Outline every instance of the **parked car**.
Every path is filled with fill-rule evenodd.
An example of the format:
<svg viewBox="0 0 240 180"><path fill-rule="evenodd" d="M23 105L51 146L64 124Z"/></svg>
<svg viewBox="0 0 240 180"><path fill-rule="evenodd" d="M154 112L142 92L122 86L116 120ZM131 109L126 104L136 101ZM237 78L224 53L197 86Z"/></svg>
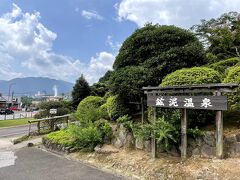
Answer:
<svg viewBox="0 0 240 180"><path fill-rule="evenodd" d="M14 114L14 111L13 111L9 109L2 109L1 111L0 109L0 114L3 115L7 115Z"/></svg>
<svg viewBox="0 0 240 180"><path fill-rule="evenodd" d="M7 109L15 111L19 111L21 110L16 107L11 107Z"/></svg>

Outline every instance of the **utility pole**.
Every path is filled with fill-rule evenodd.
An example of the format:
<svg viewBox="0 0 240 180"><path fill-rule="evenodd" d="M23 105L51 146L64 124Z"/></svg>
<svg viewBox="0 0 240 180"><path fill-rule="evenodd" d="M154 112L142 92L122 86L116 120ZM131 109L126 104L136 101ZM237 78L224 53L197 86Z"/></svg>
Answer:
<svg viewBox="0 0 240 180"><path fill-rule="evenodd" d="M11 106L13 106L13 101L14 91L12 91L11 102Z"/></svg>
<svg viewBox="0 0 240 180"><path fill-rule="evenodd" d="M9 105L10 96L12 84L13 85L16 83L11 83L10 85L9 83L9 87L8 98L8 103Z"/></svg>

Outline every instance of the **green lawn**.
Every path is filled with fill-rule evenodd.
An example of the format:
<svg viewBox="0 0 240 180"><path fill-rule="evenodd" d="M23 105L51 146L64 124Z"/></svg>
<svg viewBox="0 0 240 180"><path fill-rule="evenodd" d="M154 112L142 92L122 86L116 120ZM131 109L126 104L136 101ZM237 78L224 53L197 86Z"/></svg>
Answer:
<svg viewBox="0 0 240 180"><path fill-rule="evenodd" d="M8 120L0 120L0 128L14 126L16 126L28 124L28 120L34 119L32 118L20 118L22 119Z"/></svg>

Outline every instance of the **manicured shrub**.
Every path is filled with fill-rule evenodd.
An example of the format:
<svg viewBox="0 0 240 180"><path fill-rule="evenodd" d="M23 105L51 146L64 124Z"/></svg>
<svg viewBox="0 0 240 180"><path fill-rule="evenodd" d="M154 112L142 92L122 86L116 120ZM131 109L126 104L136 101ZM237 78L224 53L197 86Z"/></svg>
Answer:
<svg viewBox="0 0 240 180"><path fill-rule="evenodd" d="M184 85L195 85L200 84L215 83L219 83L220 81L220 76L218 72L210 68L204 67L195 67L191 68L186 68L179 70L176 71L166 76L163 80L160 86L165 86Z"/></svg>
<svg viewBox="0 0 240 180"><path fill-rule="evenodd" d="M240 85L240 66L236 66L236 67L231 68L228 73L226 77L223 82L226 83L239 83ZM229 95L228 98L230 109L235 110L239 110L240 108L240 88L237 88L236 92Z"/></svg>
<svg viewBox="0 0 240 180"><path fill-rule="evenodd" d="M98 96L89 96L85 98L79 103L77 110L81 110L85 108L89 109L90 108L97 108L101 106L104 102L103 98Z"/></svg>
<svg viewBox="0 0 240 180"><path fill-rule="evenodd" d="M75 114L75 116L80 122L81 126L83 126L85 127L97 120L98 120L106 115L106 112L104 116L104 110L100 107L104 104L104 100L102 97L94 96L88 96L80 102L78 106L77 111Z"/></svg>
<svg viewBox="0 0 240 180"><path fill-rule="evenodd" d="M61 144L66 146L73 147L74 145L74 141L75 141L71 134L69 130L68 129L66 130L62 130L50 133L51 134L46 135L47 138L52 141L58 144Z"/></svg>
<svg viewBox="0 0 240 180"><path fill-rule="evenodd" d="M216 83L220 83L220 76L219 72L207 67L194 67L194 68L178 70L168 75L164 78L162 84L159 86L166 86L185 85L196 85L201 84ZM197 126L204 126L212 120L214 119L214 114L212 111L198 110L188 110L189 121L189 125L192 129L193 128ZM166 112L170 111L172 110L166 110L168 111Z"/></svg>
<svg viewBox="0 0 240 180"><path fill-rule="evenodd" d="M224 75L228 69L229 68L239 63L240 63L240 58L234 57L236 58L232 58L220 61L209 65L208 67L213 69L217 71L221 74Z"/></svg>
<svg viewBox="0 0 240 180"><path fill-rule="evenodd" d="M110 119L111 120L115 120L120 117L124 115L125 113L126 115L127 110L123 107L119 98L116 94L115 96L111 96L107 98L106 105L107 112L108 116Z"/></svg>

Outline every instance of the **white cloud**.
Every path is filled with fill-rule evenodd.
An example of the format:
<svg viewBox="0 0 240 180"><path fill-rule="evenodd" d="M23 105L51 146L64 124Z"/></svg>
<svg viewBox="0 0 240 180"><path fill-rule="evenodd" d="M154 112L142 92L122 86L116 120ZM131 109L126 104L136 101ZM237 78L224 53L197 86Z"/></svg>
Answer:
<svg viewBox="0 0 240 180"><path fill-rule="evenodd" d="M106 52L101 52L96 54L96 57L92 57L89 65L88 72L90 73L87 73L86 78L90 83L97 82L97 80L105 74L108 70L112 70L112 67L115 57L113 54Z"/></svg>
<svg viewBox="0 0 240 180"><path fill-rule="evenodd" d="M111 47L111 49L117 52L118 52L118 51L120 48L122 44L118 42L113 41L113 37L110 35L107 36L106 44L110 47Z"/></svg>
<svg viewBox="0 0 240 180"><path fill-rule="evenodd" d="M112 54L105 52L100 52L96 57L92 57L89 64L84 64L79 60L53 52L52 48L54 41L57 37L57 34L46 28L40 21L40 13L36 12L32 14L28 13L23 13L21 9L17 5L13 4L12 12L0 16L0 79L12 79L16 77L33 76L42 76L71 81L73 82L82 73L85 75L91 84L95 82L109 69L111 69L114 57Z"/></svg>
<svg viewBox="0 0 240 180"><path fill-rule="evenodd" d="M103 20L104 19L100 14L99 16L98 12L94 11L89 11L83 10L82 12L82 16L85 18L90 20L91 19Z"/></svg>
<svg viewBox="0 0 240 180"><path fill-rule="evenodd" d="M148 22L171 25L174 24L174 25L188 28L191 26L200 22L200 19L207 19L217 17L222 14L226 12L233 11L240 11L240 0L123 0L115 6L118 12L118 18L120 21L127 20L135 22L138 26L142 27L146 23Z"/></svg>

